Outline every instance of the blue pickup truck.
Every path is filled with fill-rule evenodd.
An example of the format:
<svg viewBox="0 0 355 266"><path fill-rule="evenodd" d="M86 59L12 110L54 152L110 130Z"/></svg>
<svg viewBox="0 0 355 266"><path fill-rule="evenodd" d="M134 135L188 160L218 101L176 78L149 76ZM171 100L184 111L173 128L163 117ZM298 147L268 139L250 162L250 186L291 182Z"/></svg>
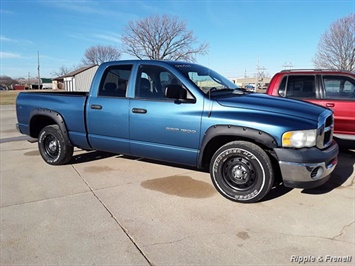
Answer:
<svg viewBox="0 0 355 266"><path fill-rule="evenodd" d="M301 101L270 96L263 94L245 92L232 82L209 68L196 64L172 61L132 60L104 63L100 65L93 79L89 92L22 92L18 95L16 105L18 123L17 127L20 132L38 140L38 148L44 161L52 165L69 164L73 154L73 146L86 150L96 150L147 158L195 167L202 170L209 170L213 184L220 193L229 200L240 202L258 202L271 190L276 180L282 178L283 186L297 188L310 188L319 186L328 180L337 163L338 145L333 139L333 129L334 123L332 111L323 107Z"/></svg>

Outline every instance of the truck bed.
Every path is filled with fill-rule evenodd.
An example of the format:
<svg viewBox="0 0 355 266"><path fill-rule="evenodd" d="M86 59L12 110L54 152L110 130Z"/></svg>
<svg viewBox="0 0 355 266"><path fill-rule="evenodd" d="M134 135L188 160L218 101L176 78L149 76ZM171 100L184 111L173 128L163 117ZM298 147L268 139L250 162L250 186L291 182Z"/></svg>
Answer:
<svg viewBox="0 0 355 266"><path fill-rule="evenodd" d="M66 127L70 138L75 138L86 139L85 116L85 105L88 92L50 92L46 91L42 92L20 92L16 101L18 120L18 125L21 132L29 135L37 139L37 132L31 132L29 127L30 121L38 110L43 110L47 109L59 113L63 118L66 123Z"/></svg>

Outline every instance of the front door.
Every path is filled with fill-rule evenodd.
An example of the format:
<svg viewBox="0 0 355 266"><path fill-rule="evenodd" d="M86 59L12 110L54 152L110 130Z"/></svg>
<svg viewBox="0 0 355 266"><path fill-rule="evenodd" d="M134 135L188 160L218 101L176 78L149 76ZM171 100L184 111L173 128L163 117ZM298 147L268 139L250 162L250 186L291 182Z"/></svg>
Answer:
<svg viewBox="0 0 355 266"><path fill-rule="evenodd" d="M196 165L200 139L200 128L203 103L197 102L184 85L172 74L167 70L158 66L144 65L139 68L136 84L135 98L131 100L130 113L130 129L131 149L132 155L190 165ZM186 90L188 101L181 101L173 99L169 99L164 96L164 89L170 84L180 86Z"/></svg>

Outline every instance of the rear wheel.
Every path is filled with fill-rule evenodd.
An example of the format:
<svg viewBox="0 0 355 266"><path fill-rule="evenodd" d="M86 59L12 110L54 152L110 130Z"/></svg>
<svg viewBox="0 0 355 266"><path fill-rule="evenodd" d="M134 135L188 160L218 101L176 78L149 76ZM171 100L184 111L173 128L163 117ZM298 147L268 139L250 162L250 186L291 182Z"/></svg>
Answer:
<svg viewBox="0 0 355 266"><path fill-rule="evenodd" d="M64 136L58 125L50 125L43 128L39 135L38 141L38 145L39 151L44 161L52 165L60 165L69 162L72 157L73 153L73 147L67 139Z"/></svg>
<svg viewBox="0 0 355 266"><path fill-rule="evenodd" d="M255 144L250 142L242 141L235 141L227 144L218 149L212 158L210 166L210 172L212 181L217 190L225 197L233 201L243 202L247 203L256 202L262 199L270 190L273 184L274 176L271 160L264 150Z"/></svg>

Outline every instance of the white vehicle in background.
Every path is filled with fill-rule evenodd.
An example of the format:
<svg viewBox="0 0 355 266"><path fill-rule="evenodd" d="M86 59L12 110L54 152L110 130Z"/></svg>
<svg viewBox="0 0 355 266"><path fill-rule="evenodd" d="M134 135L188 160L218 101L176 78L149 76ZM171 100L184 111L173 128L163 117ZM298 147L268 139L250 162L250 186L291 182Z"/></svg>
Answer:
<svg viewBox="0 0 355 266"><path fill-rule="evenodd" d="M255 92L256 92L255 86L250 84L249 84L245 85L245 87L246 91Z"/></svg>

